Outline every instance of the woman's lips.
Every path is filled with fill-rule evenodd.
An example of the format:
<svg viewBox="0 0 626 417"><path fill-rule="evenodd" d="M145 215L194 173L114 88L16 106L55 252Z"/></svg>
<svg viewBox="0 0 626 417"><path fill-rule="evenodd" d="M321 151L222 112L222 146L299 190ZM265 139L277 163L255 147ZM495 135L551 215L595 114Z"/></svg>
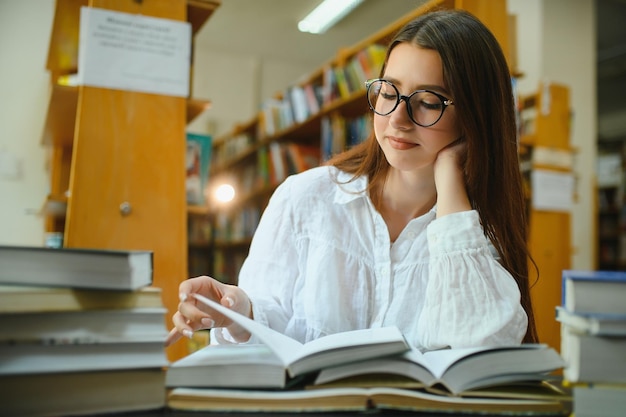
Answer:
<svg viewBox="0 0 626 417"><path fill-rule="evenodd" d="M413 148L417 146L419 146L418 145L414 143L407 140L403 140L403 139L391 136L387 136L388 140L391 147L395 149L401 150L405 150Z"/></svg>

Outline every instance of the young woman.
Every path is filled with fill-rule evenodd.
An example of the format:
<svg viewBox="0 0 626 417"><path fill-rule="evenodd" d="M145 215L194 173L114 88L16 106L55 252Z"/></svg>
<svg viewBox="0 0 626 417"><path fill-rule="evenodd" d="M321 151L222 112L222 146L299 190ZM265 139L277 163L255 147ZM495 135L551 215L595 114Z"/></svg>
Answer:
<svg viewBox="0 0 626 417"><path fill-rule="evenodd" d="M369 139L319 167L291 177L278 187L264 213L239 276L239 286L229 286L205 276L189 279L180 285L181 300L167 344L202 328L213 328L218 343L250 341L250 333L194 300L193 293L201 294L303 342L336 332L397 324L411 344L420 350L485 345L503 345L537 341L529 293L527 229L522 183L518 163L513 93L507 63L495 38L479 20L461 10L430 12L404 26L390 45L380 79L367 81L367 98L373 113L373 134Z"/></svg>

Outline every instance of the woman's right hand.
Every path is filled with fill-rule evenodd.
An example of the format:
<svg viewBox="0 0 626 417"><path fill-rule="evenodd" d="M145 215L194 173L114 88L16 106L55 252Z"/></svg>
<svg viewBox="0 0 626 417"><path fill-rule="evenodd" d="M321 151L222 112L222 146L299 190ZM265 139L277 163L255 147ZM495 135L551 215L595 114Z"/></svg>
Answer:
<svg viewBox="0 0 626 417"><path fill-rule="evenodd" d="M252 309L250 300L245 292L237 286L222 283L208 276L201 276L183 281L179 287L180 302L177 312L173 315L172 320L175 327L170 332L166 339L165 346L169 346L184 336L191 338L194 331L216 327L226 327L231 335L236 341L243 342L249 340L250 334L229 319L196 300L192 295L199 294L213 300L247 317L252 318Z"/></svg>

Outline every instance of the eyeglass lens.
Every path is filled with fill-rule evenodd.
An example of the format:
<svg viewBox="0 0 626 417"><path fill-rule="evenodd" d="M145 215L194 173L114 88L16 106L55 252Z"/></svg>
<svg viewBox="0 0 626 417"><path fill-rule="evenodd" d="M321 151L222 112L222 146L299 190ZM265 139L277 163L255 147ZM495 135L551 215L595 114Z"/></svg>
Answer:
<svg viewBox="0 0 626 417"><path fill-rule="evenodd" d="M442 98L432 92L426 91L420 91L410 95L408 107L409 114L414 122L422 126L430 126L437 122L441 117L445 108ZM383 80L377 80L372 82L368 90L368 101L375 113L385 116L394 111L399 104L399 93L396 87L392 84Z"/></svg>

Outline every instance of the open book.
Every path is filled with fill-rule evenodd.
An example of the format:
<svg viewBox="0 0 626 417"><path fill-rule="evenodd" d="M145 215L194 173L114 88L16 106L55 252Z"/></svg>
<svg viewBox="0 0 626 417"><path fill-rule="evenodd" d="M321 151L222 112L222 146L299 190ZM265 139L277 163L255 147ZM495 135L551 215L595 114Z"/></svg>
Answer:
<svg viewBox="0 0 626 417"><path fill-rule="evenodd" d="M413 386L442 388L452 394L476 388L525 381L540 381L548 378L548 373L563 367L564 362L557 352L545 345L529 344L518 346L451 349L423 353L409 347L396 327L352 331L331 335L303 344L201 296L195 295L196 299L223 314L239 324L261 341L260 345L253 344L210 346L200 350L172 364L168 370L166 384L170 387L280 388L300 382L298 376L307 376L307 382L318 386L331 385L349 386L356 378L380 374L389 379L400 376L406 381L414 381ZM346 384L341 381L350 378L351 382Z"/></svg>
<svg viewBox="0 0 626 417"><path fill-rule="evenodd" d="M321 370L313 384L324 386L357 384L360 377L378 376L378 381L383 377L401 377L405 384L413 382L427 388L434 388L439 392L444 391L450 394L457 395L473 389L531 381L539 382L548 379L550 373L563 367L565 362L554 349L542 344L525 344L517 346L495 347L483 347L439 350L422 353L415 349L398 356L386 357L354 364L350 363Z"/></svg>
<svg viewBox="0 0 626 417"><path fill-rule="evenodd" d="M259 345L248 344L229 346L209 346L171 364L167 373L167 385L171 387L180 386L214 386L282 387L292 379L327 367L404 353L411 348L397 327L389 327L357 330L329 335L304 344L267 327L200 295L193 295L196 299L234 321L254 335L263 344ZM237 371L237 367L241 369L241 375Z"/></svg>

